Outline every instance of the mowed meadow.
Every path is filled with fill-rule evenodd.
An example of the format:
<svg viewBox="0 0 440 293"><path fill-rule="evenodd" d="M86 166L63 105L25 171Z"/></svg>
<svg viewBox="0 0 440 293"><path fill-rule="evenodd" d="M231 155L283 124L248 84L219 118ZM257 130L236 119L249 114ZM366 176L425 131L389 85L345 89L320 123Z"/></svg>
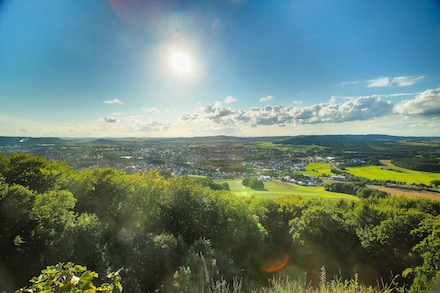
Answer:
<svg viewBox="0 0 440 293"><path fill-rule="evenodd" d="M264 181L264 190L255 190L243 185L241 177L236 179L222 180L215 181L221 183L225 182L229 184L231 192L237 195L246 197L267 198L273 198L291 195L294 196L301 196L307 198L318 198L316 197L331 199L341 199L358 200L358 198L354 196L342 193L338 193L326 191L323 186L304 186L276 180L272 181Z"/></svg>
<svg viewBox="0 0 440 293"><path fill-rule="evenodd" d="M330 163L317 163L311 162L305 166L306 171L302 171L301 174L313 176L332 175L334 174L331 171L331 167Z"/></svg>
<svg viewBox="0 0 440 293"><path fill-rule="evenodd" d="M440 173L436 173L424 172L402 168L394 165L388 160L381 160L382 166L378 166L352 167L348 167L347 170L349 173L359 177L363 177L368 179L379 180L389 180L399 182L404 182L408 184L421 184L430 185L431 181L440 179Z"/></svg>

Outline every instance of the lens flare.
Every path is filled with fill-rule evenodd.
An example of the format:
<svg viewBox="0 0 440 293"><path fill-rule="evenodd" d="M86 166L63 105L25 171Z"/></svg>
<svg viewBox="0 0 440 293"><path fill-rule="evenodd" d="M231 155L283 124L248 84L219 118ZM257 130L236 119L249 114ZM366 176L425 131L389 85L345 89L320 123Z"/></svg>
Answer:
<svg viewBox="0 0 440 293"><path fill-rule="evenodd" d="M277 272L281 270L288 264L289 260L289 255L287 254L283 254L278 257L274 259L273 259L262 266L261 268L264 272L273 273Z"/></svg>

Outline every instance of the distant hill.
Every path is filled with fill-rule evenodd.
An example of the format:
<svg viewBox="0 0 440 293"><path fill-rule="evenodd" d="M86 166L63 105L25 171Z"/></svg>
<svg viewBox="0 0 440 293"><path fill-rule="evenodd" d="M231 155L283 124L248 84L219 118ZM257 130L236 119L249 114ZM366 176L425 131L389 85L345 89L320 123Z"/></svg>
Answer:
<svg viewBox="0 0 440 293"><path fill-rule="evenodd" d="M22 137L14 137L0 136L0 146L11 146L28 145L49 144L60 144L65 143L65 140L55 137L40 137L36 138Z"/></svg>
<svg viewBox="0 0 440 293"><path fill-rule="evenodd" d="M332 151L334 155L343 155L348 153L357 154L364 157L368 156L386 158L399 158L412 157L418 154L423 150L437 152L440 145L440 137L404 137L372 134L370 135L320 135L298 136L294 137L278 142L278 144L299 145L311 145L324 147Z"/></svg>
<svg viewBox="0 0 440 293"><path fill-rule="evenodd" d="M291 136L281 136L273 137L275 136L263 137L241 137L233 136L219 135L217 136L212 136L192 137L188 137L168 138L158 139L156 140L179 142L177 141L187 142L191 142L195 143L200 142L249 142L266 141L270 142L277 141L283 141L287 139L291 138Z"/></svg>
<svg viewBox="0 0 440 293"><path fill-rule="evenodd" d="M114 144L116 141L109 139L105 139L101 138L103 139L97 139L93 141L89 142L91 143L94 144Z"/></svg>
<svg viewBox="0 0 440 293"><path fill-rule="evenodd" d="M401 141L408 138L402 137L393 136L385 135L377 135L373 134L371 135L308 135L296 136L286 140L278 142L281 144L306 145L315 145L327 147L332 147L339 146L343 144L356 145L374 142L380 142L380 143Z"/></svg>

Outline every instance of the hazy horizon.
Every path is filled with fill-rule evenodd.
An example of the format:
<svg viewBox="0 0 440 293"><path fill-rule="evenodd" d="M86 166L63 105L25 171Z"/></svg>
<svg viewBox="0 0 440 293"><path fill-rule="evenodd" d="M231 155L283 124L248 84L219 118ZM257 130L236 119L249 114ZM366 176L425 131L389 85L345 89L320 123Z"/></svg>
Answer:
<svg viewBox="0 0 440 293"><path fill-rule="evenodd" d="M276 135L272 136L268 135L254 136L247 136L225 135L220 134L218 135L194 136L6 136L0 135L0 137L23 139L45 139L56 138L64 140L76 140L105 139L113 139L117 140L130 139L136 140L137 139L154 139L188 139L219 138L224 137L242 139L256 139L261 138L265 139L276 138L282 138L304 136L383 136L405 138L440 138L440 136L434 135L435 136L421 135L399 135L377 134L372 133L366 134L309 134L287 135Z"/></svg>
<svg viewBox="0 0 440 293"><path fill-rule="evenodd" d="M412 1L308 1L292 0L267 4L263 1L237 0L208 1L176 0L165 2L157 0L59 1L0 1L0 136L82 138L164 138L216 136L261 137L331 134L382 134L400 136L440 136L440 4L435 0Z"/></svg>

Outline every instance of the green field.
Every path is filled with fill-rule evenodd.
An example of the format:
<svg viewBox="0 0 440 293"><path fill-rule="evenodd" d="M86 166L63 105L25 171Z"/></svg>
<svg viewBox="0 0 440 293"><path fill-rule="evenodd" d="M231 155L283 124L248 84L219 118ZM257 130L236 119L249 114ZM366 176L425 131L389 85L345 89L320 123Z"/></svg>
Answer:
<svg viewBox="0 0 440 293"><path fill-rule="evenodd" d="M229 185L232 193L243 196L253 196L259 198L271 198L290 195L297 195L309 198L316 197L326 198L331 199L345 199L358 200L358 198L354 196L346 194L340 193L336 193L325 191L322 186L301 186L285 182L277 181L264 181L265 191L256 190L246 187L242 185L242 179L231 179L229 180L215 180L215 182L220 183L227 182Z"/></svg>
<svg viewBox="0 0 440 293"><path fill-rule="evenodd" d="M398 167L390 163L387 163L383 166L377 166L355 167L351 167L347 168L347 171L352 174L359 177L364 177L370 179L387 180L391 180L399 182L405 182L409 184L417 184L421 183L429 185L432 180L440 180L440 173L433 173L417 171Z"/></svg>
<svg viewBox="0 0 440 293"><path fill-rule="evenodd" d="M325 174L329 175L333 175L333 173L331 171L331 167L330 163L317 163L309 162L305 167L306 171L299 172L301 173L301 174L313 176L321 176Z"/></svg>

